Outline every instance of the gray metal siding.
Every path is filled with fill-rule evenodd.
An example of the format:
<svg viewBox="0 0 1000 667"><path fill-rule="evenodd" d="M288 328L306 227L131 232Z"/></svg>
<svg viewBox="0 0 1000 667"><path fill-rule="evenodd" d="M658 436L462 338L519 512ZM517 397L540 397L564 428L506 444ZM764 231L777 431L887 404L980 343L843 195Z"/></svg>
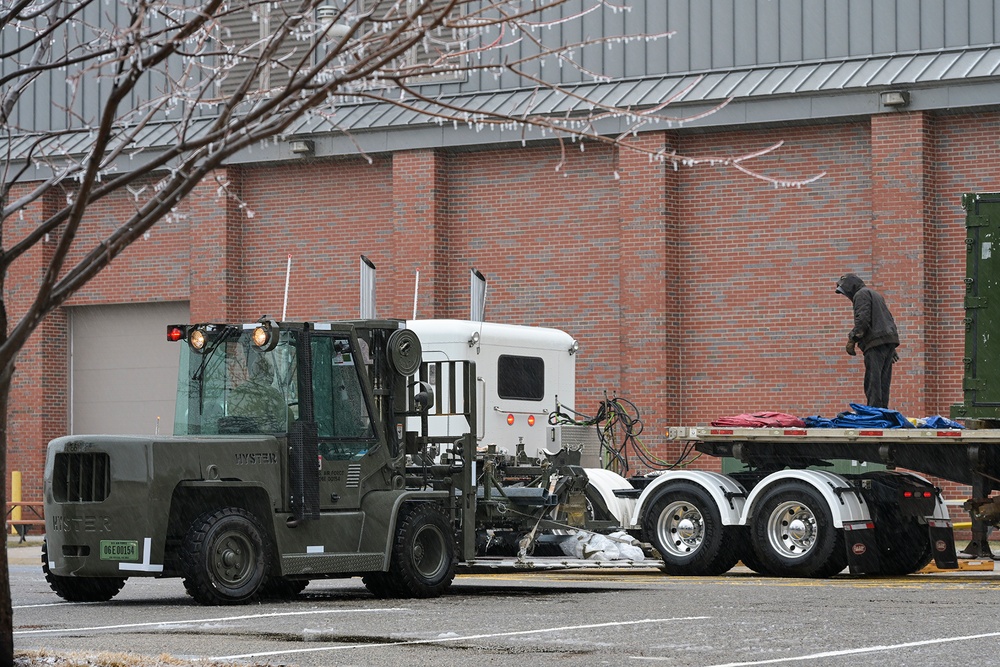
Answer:
<svg viewBox="0 0 1000 667"><path fill-rule="evenodd" d="M606 9L589 13L579 20L536 31L542 40L551 45L578 42L601 35L632 35L676 31L674 38L585 47L574 55L586 70L619 79L636 79L699 72L719 73L701 85L695 98L716 99L727 94L739 96L753 81L755 73L727 92L707 88L734 70L761 69L760 77L769 77L757 94L766 89L793 94L816 88L815 81L848 58L861 63L869 56L938 52L946 48L959 49L1000 43L1000 0L630 0L631 12L616 12ZM13 122L17 127L42 129L67 126L73 118L96 119L105 90L93 83L71 95L63 73L58 73L45 85L38 85L24 97ZM496 78L491 72L471 75L467 81L432 84L425 89L429 96L479 93L531 86L510 73ZM594 83L591 76L550 60L542 70L529 67L529 71L561 84ZM780 80L782 65L817 65L807 83ZM99 3L87 11L99 11L123 20L127 12L121 4ZM500 55L513 61L534 48L526 38ZM4 50L24 37L9 27L0 32ZM590 4L588 0L573 0L562 11L574 14ZM867 85L876 86L896 75L884 70ZM0 71L7 72L18 65L13 58L0 62ZM149 95L163 83L152 80L144 93ZM913 70L922 63L898 63ZM799 70L790 76L806 76L806 70Z"/></svg>

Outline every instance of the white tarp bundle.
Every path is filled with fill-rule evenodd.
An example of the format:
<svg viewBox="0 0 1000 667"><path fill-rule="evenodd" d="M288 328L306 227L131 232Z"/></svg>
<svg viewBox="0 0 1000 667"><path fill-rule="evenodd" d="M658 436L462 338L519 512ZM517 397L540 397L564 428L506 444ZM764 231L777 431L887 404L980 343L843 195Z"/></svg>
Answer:
<svg viewBox="0 0 1000 667"><path fill-rule="evenodd" d="M579 559L602 561L611 561L622 560L641 561L645 558L642 550L634 539L624 531L615 532L607 536L585 531L578 531L561 542L560 547L565 555Z"/></svg>

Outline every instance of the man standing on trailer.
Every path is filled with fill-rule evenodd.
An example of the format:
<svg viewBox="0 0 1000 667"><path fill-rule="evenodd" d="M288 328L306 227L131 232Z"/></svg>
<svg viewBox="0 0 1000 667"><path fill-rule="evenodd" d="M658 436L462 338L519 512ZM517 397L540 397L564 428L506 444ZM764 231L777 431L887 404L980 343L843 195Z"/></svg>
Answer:
<svg viewBox="0 0 1000 667"><path fill-rule="evenodd" d="M893 363L899 359L895 349L900 343L896 325L883 297L877 292L867 287L862 279L852 272L840 277L835 291L844 295L853 302L854 327L849 334L845 350L851 356L856 355L856 345L863 351L865 367L864 390L868 406L888 408Z"/></svg>

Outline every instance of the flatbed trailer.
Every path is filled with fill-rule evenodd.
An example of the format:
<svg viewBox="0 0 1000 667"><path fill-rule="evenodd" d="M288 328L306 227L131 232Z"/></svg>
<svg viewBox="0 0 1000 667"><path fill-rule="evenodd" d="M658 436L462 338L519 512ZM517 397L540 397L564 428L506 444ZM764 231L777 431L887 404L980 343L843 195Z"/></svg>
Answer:
<svg viewBox="0 0 1000 667"><path fill-rule="evenodd" d="M727 571L737 559L760 573L779 576L828 577L847 569L853 574L902 575L918 571L933 559L939 569L958 568L951 517L940 489L923 474L971 484L988 492L1000 467L1000 431L976 431L959 429L805 428L671 427L669 437L689 444L706 455L733 458L745 464L745 469L725 474L703 470L677 469L630 481L639 490L632 523L657 548L669 574L710 575ZM887 469L854 474L831 472L834 460L852 460L883 464Z"/></svg>
<svg viewBox="0 0 1000 667"><path fill-rule="evenodd" d="M761 468L790 465L823 465L832 460L853 460L882 464L890 468L901 468L972 486L1000 484L1000 429L799 428L697 427L671 427L670 439L693 441L698 452L717 457L733 457L751 466Z"/></svg>
<svg viewBox="0 0 1000 667"><path fill-rule="evenodd" d="M783 466L822 466L833 460L852 460L885 465L889 469L899 468L970 486L973 492L964 505L972 517L972 540L962 553L971 557L993 557L987 538L989 528L996 525L1000 516L1000 505L989 498L991 492L1000 488L1000 429L916 428L764 428L700 426L670 428L671 439L694 441L696 451L715 457L732 457L753 468L772 469Z"/></svg>

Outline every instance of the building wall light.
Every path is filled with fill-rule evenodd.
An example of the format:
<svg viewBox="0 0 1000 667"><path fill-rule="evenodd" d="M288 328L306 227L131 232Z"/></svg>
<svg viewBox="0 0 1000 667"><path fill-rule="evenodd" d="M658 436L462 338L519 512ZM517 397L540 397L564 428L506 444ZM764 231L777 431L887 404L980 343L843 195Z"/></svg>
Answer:
<svg viewBox="0 0 1000 667"><path fill-rule="evenodd" d="M884 91L880 95L881 104L886 107L895 108L901 108L909 105L910 99L909 91Z"/></svg>
<svg viewBox="0 0 1000 667"><path fill-rule="evenodd" d="M293 140L289 142L289 148L290 152L296 155L312 155L314 150L313 142L309 140Z"/></svg>

